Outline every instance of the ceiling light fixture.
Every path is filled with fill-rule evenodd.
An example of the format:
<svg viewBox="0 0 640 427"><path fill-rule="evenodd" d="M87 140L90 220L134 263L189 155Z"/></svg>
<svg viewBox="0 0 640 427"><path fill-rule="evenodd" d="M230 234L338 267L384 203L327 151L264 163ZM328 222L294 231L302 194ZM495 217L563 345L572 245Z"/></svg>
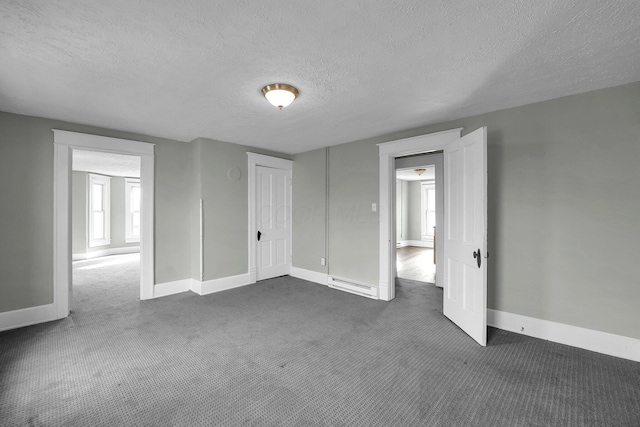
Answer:
<svg viewBox="0 0 640 427"><path fill-rule="evenodd" d="M270 84L262 88L262 92L265 98L273 105L281 109L291 104L299 94L298 90L294 87L290 85L281 83L276 83L274 84Z"/></svg>
<svg viewBox="0 0 640 427"><path fill-rule="evenodd" d="M418 168L420 169L414 169L414 172L418 174L420 176L427 170L423 168Z"/></svg>

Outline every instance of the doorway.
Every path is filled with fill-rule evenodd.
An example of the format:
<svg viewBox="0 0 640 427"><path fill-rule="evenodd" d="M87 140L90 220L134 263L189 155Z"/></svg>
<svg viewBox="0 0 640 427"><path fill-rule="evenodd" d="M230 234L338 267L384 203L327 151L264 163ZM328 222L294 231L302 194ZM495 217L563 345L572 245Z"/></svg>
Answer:
<svg viewBox="0 0 640 427"><path fill-rule="evenodd" d="M442 257L442 248L437 245L439 230L436 224L443 224L443 152L431 153L395 158L395 176L396 180L395 209L396 273L397 277L436 285L442 287L442 274L438 275L438 270L443 271Z"/></svg>
<svg viewBox="0 0 640 427"><path fill-rule="evenodd" d="M461 128L379 144L380 172L380 299L389 301L395 298L396 267L395 262L396 236L393 230L395 226L395 158L440 150L444 151L444 204L445 216L442 246L444 250L443 314L451 320L482 346L486 346L487 328L486 315L487 305L487 127L482 127L461 137Z"/></svg>
<svg viewBox="0 0 640 427"><path fill-rule="evenodd" d="M140 255L141 207L140 156L135 156L97 151L72 149L72 188L71 193L72 215L72 312L94 315L101 309L122 305L140 299Z"/></svg>
<svg viewBox="0 0 640 427"><path fill-rule="evenodd" d="M72 174L73 150L82 150L136 156L140 157L140 184L141 188L140 227L140 299L154 298L154 234L154 144L73 132L54 129L54 281L54 302L55 318L60 319L69 316L72 294L72 194Z"/></svg>

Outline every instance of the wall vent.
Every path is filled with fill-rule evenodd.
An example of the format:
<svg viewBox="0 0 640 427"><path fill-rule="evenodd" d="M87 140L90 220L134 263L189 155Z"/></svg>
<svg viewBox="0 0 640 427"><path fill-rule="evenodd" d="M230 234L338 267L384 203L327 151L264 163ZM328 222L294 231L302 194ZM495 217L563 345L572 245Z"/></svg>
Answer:
<svg viewBox="0 0 640 427"><path fill-rule="evenodd" d="M348 279L341 278L333 276L329 276L328 281L328 286L335 289L366 297L373 299L378 299L378 288L367 284L361 283Z"/></svg>

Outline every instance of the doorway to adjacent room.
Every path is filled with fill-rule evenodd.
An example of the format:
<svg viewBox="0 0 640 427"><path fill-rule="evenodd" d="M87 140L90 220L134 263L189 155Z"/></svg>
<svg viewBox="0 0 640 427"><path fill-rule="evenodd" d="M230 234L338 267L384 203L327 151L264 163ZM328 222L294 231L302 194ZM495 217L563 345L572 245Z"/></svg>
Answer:
<svg viewBox="0 0 640 427"><path fill-rule="evenodd" d="M87 150L74 149L72 153L71 219L72 241L72 298L71 311L77 314L82 313L93 315L102 310L140 300L140 242L142 223L141 213L142 197L140 177L140 157L136 156Z"/></svg>
<svg viewBox="0 0 640 427"><path fill-rule="evenodd" d="M139 244L140 248L139 293L140 299L154 298L154 144L54 129L54 286L54 301L55 317L59 319L69 316L72 300L72 255L73 251L72 236L72 214L73 152L77 150L133 156L137 156L140 161L140 205ZM106 241L107 219L105 208L106 199L102 197L102 206L96 198L96 205L91 207L91 212L95 214L90 225L93 229L92 244L99 245ZM95 190L97 195L105 190L107 184L98 178L94 183L103 188Z"/></svg>
<svg viewBox="0 0 640 427"><path fill-rule="evenodd" d="M395 159L396 189L396 208L395 223L396 243L396 259L397 277L425 283L436 284L442 288L442 279L438 280L437 270L438 256L437 250L438 230L437 224L442 224L443 207L442 202L437 199L442 199L442 153L431 153L399 158Z"/></svg>

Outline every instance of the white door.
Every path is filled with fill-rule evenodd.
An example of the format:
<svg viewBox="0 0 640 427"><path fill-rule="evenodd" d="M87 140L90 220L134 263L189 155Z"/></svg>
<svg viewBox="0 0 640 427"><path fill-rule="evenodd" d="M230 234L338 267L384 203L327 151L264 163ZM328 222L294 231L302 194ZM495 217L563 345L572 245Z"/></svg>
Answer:
<svg viewBox="0 0 640 427"><path fill-rule="evenodd" d="M286 275L290 273L290 214L291 186L290 181L291 171L258 166L256 166L256 196L257 252L256 279L261 280Z"/></svg>
<svg viewBox="0 0 640 427"><path fill-rule="evenodd" d="M445 209L445 237L444 258L445 262L443 311L445 315L480 344L486 345L487 330L486 319L487 281L486 253L487 243L487 184L486 127L483 127L446 146L444 152L445 191L447 202Z"/></svg>

